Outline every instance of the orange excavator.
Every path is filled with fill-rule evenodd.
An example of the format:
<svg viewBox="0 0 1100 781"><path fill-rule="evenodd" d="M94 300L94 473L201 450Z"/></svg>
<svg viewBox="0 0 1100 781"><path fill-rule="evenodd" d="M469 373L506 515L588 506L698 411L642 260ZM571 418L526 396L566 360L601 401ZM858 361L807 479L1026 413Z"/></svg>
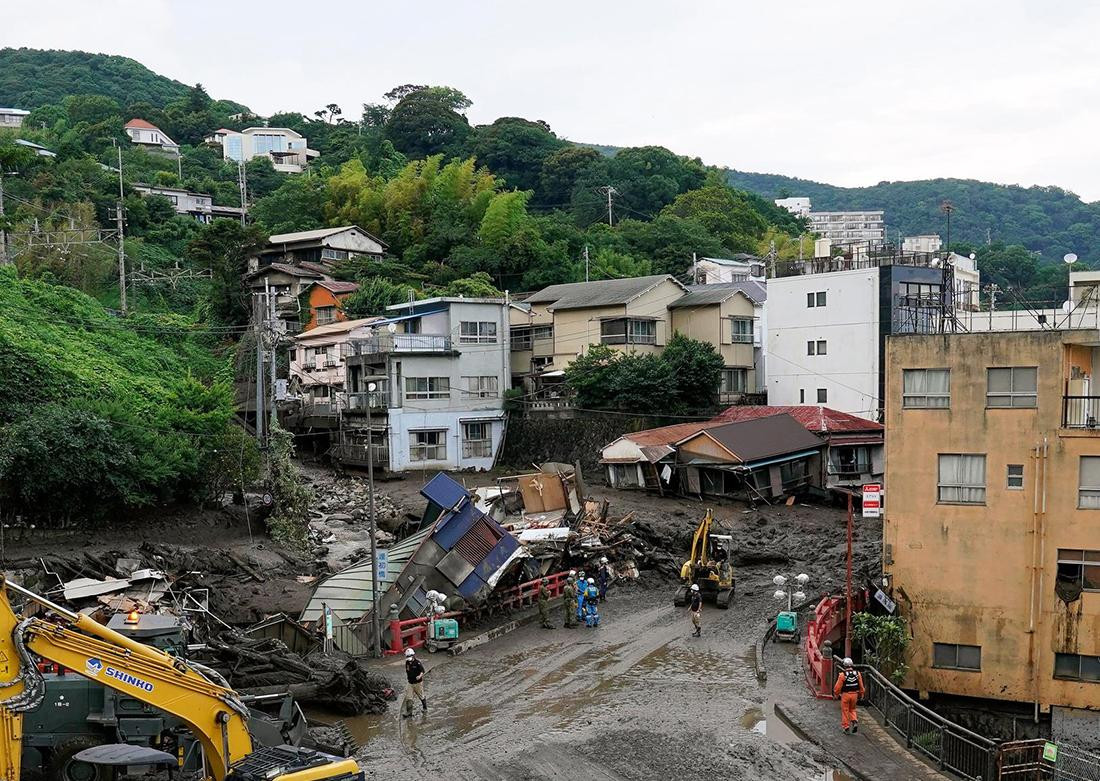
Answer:
<svg viewBox="0 0 1100 781"><path fill-rule="evenodd" d="M15 781L20 778L23 713L36 708L45 692L40 663L52 663L142 701L185 722L202 748L205 767L204 781L365 781L365 775L355 760L336 757L320 752L286 746L254 749L249 730L249 710L217 672L192 661L186 661L125 636L82 614L75 613L0 577L0 780ZM15 593L39 608L34 615L21 616L13 609L9 596ZM99 747L101 749L117 748L116 756L135 746ZM95 765L96 757L90 756L82 760Z"/></svg>

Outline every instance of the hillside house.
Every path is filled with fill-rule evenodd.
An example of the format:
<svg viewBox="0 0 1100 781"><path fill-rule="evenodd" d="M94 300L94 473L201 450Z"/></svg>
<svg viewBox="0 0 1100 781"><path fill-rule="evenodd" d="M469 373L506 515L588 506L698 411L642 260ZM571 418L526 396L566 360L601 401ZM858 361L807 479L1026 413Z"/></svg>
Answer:
<svg viewBox="0 0 1100 781"><path fill-rule="evenodd" d="M13 108L4 108L0 107L0 129L20 129L30 112L25 110Z"/></svg>
<svg viewBox="0 0 1100 781"><path fill-rule="evenodd" d="M269 237L268 244L250 262L250 270L256 270L272 263L295 265L303 263L330 264L354 258L382 259L387 244L357 226L345 226L273 235Z"/></svg>
<svg viewBox="0 0 1100 781"><path fill-rule="evenodd" d="M357 283L337 280L322 279L306 285L302 293L307 297L308 311L302 314L301 320L304 332L318 327L348 320L343 308L343 302L360 287Z"/></svg>
<svg viewBox="0 0 1100 781"><path fill-rule="evenodd" d="M154 153L169 155L175 157L179 156L179 146L160 128L141 118L135 118L124 124L124 131L130 138L132 143Z"/></svg>
<svg viewBox="0 0 1100 781"><path fill-rule="evenodd" d="M205 139L206 143L222 146L223 159L239 162L246 162L257 157L268 157L276 171L287 173L300 173L305 170L311 160L318 157L320 153L308 147L307 139L299 133L289 128L252 127L239 131L234 131L223 128L219 129Z"/></svg>
<svg viewBox="0 0 1100 781"><path fill-rule="evenodd" d="M212 196L204 193L191 192L185 189L135 183L132 188L137 192L145 196L154 195L163 197L170 201L177 214L189 216L202 223L207 224L218 218L240 219L243 211L240 207L219 206L214 204Z"/></svg>

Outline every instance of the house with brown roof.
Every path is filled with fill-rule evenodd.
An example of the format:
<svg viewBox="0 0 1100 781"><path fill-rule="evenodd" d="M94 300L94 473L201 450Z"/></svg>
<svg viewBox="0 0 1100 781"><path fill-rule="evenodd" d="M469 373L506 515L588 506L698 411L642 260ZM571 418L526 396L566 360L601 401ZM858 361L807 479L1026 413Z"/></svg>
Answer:
<svg viewBox="0 0 1100 781"><path fill-rule="evenodd" d="M179 155L179 146L163 131L155 125L141 118L133 118L124 125L124 131L130 138L132 143L144 148L153 153L166 154L174 157Z"/></svg>
<svg viewBox="0 0 1100 781"><path fill-rule="evenodd" d="M307 297L308 311L302 313L301 320L305 332L317 327L347 320L343 305L348 297L359 289L359 285L354 282L326 279L321 279L306 285L302 293Z"/></svg>

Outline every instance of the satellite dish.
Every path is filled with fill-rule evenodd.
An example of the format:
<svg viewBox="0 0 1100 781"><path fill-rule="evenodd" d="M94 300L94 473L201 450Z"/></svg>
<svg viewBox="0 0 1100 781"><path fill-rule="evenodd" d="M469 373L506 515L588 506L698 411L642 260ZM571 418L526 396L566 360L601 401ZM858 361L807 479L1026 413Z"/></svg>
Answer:
<svg viewBox="0 0 1100 781"><path fill-rule="evenodd" d="M969 256L969 259L974 260L976 259L976 254L972 252Z"/></svg>
<svg viewBox="0 0 1100 781"><path fill-rule="evenodd" d="M1063 302L1061 309L1065 314L1070 314L1073 308L1072 301L1068 300Z"/></svg>
<svg viewBox="0 0 1100 781"><path fill-rule="evenodd" d="M390 334L394 334L396 332L397 328L396 324L392 323L390 323L387 327L387 329Z"/></svg>
<svg viewBox="0 0 1100 781"><path fill-rule="evenodd" d="M1070 264L1074 263L1078 260L1078 256L1074 253L1071 252L1064 255L1063 259L1065 263Z"/></svg>

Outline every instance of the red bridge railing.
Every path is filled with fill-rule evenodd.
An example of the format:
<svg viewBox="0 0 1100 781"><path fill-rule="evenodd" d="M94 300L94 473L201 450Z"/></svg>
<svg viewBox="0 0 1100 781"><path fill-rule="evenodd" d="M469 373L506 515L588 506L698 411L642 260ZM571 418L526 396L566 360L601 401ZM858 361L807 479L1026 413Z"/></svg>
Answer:
<svg viewBox="0 0 1100 781"><path fill-rule="evenodd" d="M532 605L537 599L538 591L542 578L540 577L492 595L487 603L481 606L463 611L455 611L442 614L446 618L453 618L463 625L503 610L511 610ZM421 648L428 640L428 616L415 618L389 621L389 647L384 651L384 655L402 654L406 648ZM559 572L546 576L551 598L560 597L569 572Z"/></svg>
<svg viewBox="0 0 1100 781"><path fill-rule="evenodd" d="M824 642L844 627L846 618L845 601L842 596L826 596L817 606L807 625L803 649L805 674L811 693L818 698L833 698L832 690L834 666L832 657L823 655ZM853 594L853 612L861 609L865 602L863 592Z"/></svg>

